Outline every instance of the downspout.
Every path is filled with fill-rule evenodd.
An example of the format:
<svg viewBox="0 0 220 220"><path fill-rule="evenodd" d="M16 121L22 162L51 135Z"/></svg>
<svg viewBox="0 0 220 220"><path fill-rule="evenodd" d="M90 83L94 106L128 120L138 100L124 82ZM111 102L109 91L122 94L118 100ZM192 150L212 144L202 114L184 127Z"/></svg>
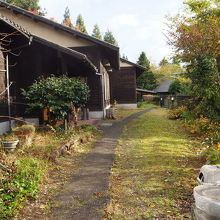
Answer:
<svg viewBox="0 0 220 220"><path fill-rule="evenodd" d="M104 96L104 92L103 79L103 74L97 72L96 75L100 76L101 80L102 94L102 100L103 114L103 120L105 117L105 106L104 102L105 102Z"/></svg>

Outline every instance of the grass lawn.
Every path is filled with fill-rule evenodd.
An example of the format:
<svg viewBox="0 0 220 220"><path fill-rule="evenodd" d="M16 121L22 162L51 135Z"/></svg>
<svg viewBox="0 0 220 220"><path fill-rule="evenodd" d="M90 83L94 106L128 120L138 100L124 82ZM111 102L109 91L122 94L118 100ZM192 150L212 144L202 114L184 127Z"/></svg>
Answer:
<svg viewBox="0 0 220 220"><path fill-rule="evenodd" d="M112 169L112 173L110 185L110 194L112 197L111 201L106 210L106 215L104 219L124 219L128 220L139 219L172 219L172 217L176 219L191 219L191 215L192 193L193 187L197 184L196 179L199 169L202 164L196 149L196 143L190 140L185 132L177 121L168 120L166 110L159 108L145 114L124 128L123 132L116 150L116 158L115 163Z"/></svg>
<svg viewBox="0 0 220 220"><path fill-rule="evenodd" d="M141 111L147 108L155 107L155 105L154 104L144 103L144 102L140 104L138 108L134 109L116 109L115 113L116 119L114 120L109 120L107 119L103 121L105 122L116 122L120 121L133 114Z"/></svg>

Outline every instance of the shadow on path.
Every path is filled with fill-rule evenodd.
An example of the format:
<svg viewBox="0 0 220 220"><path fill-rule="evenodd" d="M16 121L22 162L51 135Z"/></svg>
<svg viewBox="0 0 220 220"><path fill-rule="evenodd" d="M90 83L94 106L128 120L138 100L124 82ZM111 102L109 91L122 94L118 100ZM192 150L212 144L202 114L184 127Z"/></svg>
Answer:
<svg viewBox="0 0 220 220"><path fill-rule="evenodd" d="M97 220L101 219L103 214L103 210L107 205L110 199L110 197L107 193L109 185L109 178L115 154L114 151L117 144L118 139L121 134L123 126L129 123L134 119L149 111L154 108L150 108L132 115L119 122L115 123L110 127L103 128L104 134L102 139L94 144L95 147L85 160L83 164L81 169L74 174L70 181L64 186L63 191L59 193L54 202L55 206L52 211L53 214L51 220Z"/></svg>

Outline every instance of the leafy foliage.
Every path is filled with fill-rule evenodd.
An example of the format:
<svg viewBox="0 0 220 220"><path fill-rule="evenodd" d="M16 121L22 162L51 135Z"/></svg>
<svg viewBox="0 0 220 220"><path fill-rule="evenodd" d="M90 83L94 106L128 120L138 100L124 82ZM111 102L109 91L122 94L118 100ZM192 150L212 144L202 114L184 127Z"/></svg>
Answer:
<svg viewBox="0 0 220 220"><path fill-rule="evenodd" d="M77 26L80 30L82 32L86 34L88 34L87 30L86 29L86 25L85 27L84 21L81 14L79 14L76 21L76 28Z"/></svg>
<svg viewBox="0 0 220 220"><path fill-rule="evenodd" d="M189 109L194 112L198 118L206 117L214 121L220 122L220 74L217 69L217 65L216 60L219 56L220 52L220 12L219 1L213 0L189 0L185 2L186 8L186 13L170 19L171 22L169 34L169 42L175 49L177 55L182 61L187 63L187 75L192 82L192 91L196 97L193 103L190 104Z"/></svg>
<svg viewBox="0 0 220 220"><path fill-rule="evenodd" d="M171 84L169 88L169 93L174 94L175 94L175 95L180 93L181 91L181 84L179 80L177 79L175 80L171 83Z"/></svg>
<svg viewBox="0 0 220 220"><path fill-rule="evenodd" d="M113 37L113 33L109 30L108 29L105 33L104 37L104 41L105 41L113 45L118 46L118 44L114 36Z"/></svg>
<svg viewBox="0 0 220 220"><path fill-rule="evenodd" d="M177 64L175 64L167 63L169 64L165 64L161 66L151 65L150 69L152 69L150 70L154 73L157 83L158 84L159 84L163 81L165 80L169 80L173 79L175 71L176 72L183 72L182 68Z"/></svg>
<svg viewBox="0 0 220 220"><path fill-rule="evenodd" d="M46 14L45 10L41 10L43 9L39 6L39 0L6 0L7 3L12 4L19 7L24 9L27 10L35 11L35 10L39 13L36 13L42 16Z"/></svg>
<svg viewBox="0 0 220 220"><path fill-rule="evenodd" d="M170 31L168 32L169 42L174 48L177 54L181 57L184 62L189 62L197 56L197 55L202 54L211 56L215 58L220 54L220 46L219 42L220 38L220 16L219 1L211 0L189 0L184 3L187 7L186 14L181 16L177 16L170 19L170 26L169 24Z"/></svg>
<svg viewBox="0 0 220 220"><path fill-rule="evenodd" d="M96 24L95 23L93 31L92 36L97 38L101 40L102 40L102 36L98 25Z"/></svg>
<svg viewBox="0 0 220 220"><path fill-rule="evenodd" d="M85 106L88 100L89 96L89 89L87 85L79 80L74 78L70 78L66 76L57 77L53 76L46 79L41 78L40 80L31 85L27 91L23 90L23 94L28 102L30 110L41 109L47 108L53 113L55 121L65 118L70 111L71 113L71 105L78 109Z"/></svg>
<svg viewBox="0 0 220 220"><path fill-rule="evenodd" d="M161 61L160 60L159 66L163 66L169 64L168 60L164 57Z"/></svg>
<svg viewBox="0 0 220 220"><path fill-rule="evenodd" d="M137 83L137 87L143 89L151 90L155 88L157 85L155 77L153 73L154 72L148 71L144 71L146 72L142 73L140 77L138 78Z"/></svg>
<svg viewBox="0 0 220 220"><path fill-rule="evenodd" d="M8 177L0 180L0 199L1 197L0 206L0 219L8 219L16 215L18 211L18 209L22 208L23 204L27 198L36 198L39 187L39 183L41 182L43 175L43 168L42 163L34 159L28 158L23 158L17 162L16 170L15 168L12 173L8 174Z"/></svg>
<svg viewBox="0 0 220 220"><path fill-rule="evenodd" d="M199 55L194 59L192 64L188 66L188 75L189 77L192 81L192 89L194 93L198 98L199 100L199 104L197 107L199 108L199 112L204 116L212 118L214 120L220 121L220 74L217 70L217 68L216 59L206 55Z"/></svg>
<svg viewBox="0 0 220 220"><path fill-rule="evenodd" d="M156 85L156 80L154 75L153 72L150 71L150 62L147 58L145 52L142 52L140 55L138 60L137 63L142 66L146 68L146 69L141 75L138 79L137 82L137 87L143 89L153 89L155 88L157 84Z"/></svg>

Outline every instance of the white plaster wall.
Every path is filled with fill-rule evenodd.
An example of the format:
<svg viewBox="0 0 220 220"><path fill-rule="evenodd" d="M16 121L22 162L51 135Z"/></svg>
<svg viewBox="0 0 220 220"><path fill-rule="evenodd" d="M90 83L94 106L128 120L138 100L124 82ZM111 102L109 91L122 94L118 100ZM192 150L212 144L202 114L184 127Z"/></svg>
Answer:
<svg viewBox="0 0 220 220"><path fill-rule="evenodd" d="M6 122L1 122L0 125L0 135L1 135L9 131L10 130L9 125L9 121L4 121ZM13 127L13 124L16 122L13 120L11 122Z"/></svg>
<svg viewBox="0 0 220 220"><path fill-rule="evenodd" d="M117 107L119 109L137 109L137 104L117 104L116 108Z"/></svg>
<svg viewBox="0 0 220 220"><path fill-rule="evenodd" d="M61 30L57 30L53 27L44 23L40 22L36 22L32 19L25 16L21 14L15 14L11 11L8 10L4 8L0 8L0 13L9 19L22 27L28 31L32 34L39 37L60 45L64 47L71 47L88 46L95 45L89 41L79 38L75 37L74 35Z"/></svg>
<svg viewBox="0 0 220 220"><path fill-rule="evenodd" d="M94 118L103 119L103 111L93 111L89 112L89 118Z"/></svg>
<svg viewBox="0 0 220 220"><path fill-rule="evenodd" d="M37 118L24 118L24 121L28 123L29 124L36 125L34 126L39 126L39 119Z"/></svg>
<svg viewBox="0 0 220 220"><path fill-rule="evenodd" d="M128 63L121 61L120 62L120 67L132 67L135 66Z"/></svg>

